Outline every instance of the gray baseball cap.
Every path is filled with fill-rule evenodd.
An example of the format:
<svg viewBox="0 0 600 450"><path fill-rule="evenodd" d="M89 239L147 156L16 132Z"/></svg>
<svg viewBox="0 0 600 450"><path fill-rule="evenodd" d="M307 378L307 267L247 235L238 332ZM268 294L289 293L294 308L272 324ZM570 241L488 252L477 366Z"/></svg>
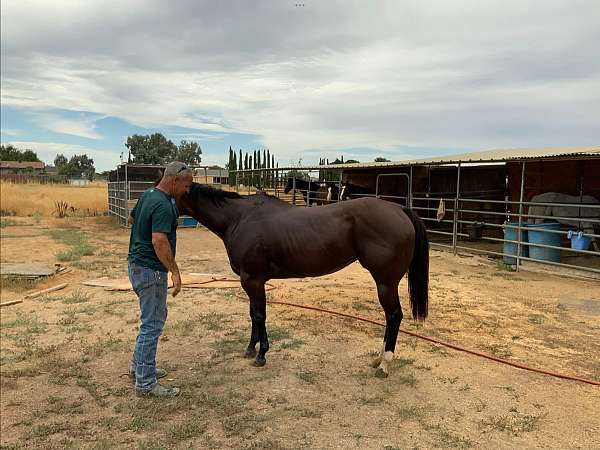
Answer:
<svg viewBox="0 0 600 450"><path fill-rule="evenodd" d="M172 162L167 164L164 172L164 176L176 176L181 173L185 171L190 170L186 164L182 162L178 161L174 161Z"/></svg>

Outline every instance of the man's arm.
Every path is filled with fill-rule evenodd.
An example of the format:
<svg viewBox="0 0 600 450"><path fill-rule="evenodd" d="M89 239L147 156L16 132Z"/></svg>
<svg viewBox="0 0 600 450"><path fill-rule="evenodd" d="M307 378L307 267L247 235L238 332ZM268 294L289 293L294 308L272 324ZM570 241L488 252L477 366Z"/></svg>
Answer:
<svg viewBox="0 0 600 450"><path fill-rule="evenodd" d="M137 202L136 204L132 210L130 211L127 222L129 224L127 225L132 225L134 223L136 211L137 206ZM138 201L139 203L139 198Z"/></svg>
<svg viewBox="0 0 600 450"><path fill-rule="evenodd" d="M181 280L179 270L171 249L171 247L166 234L159 232L152 232L152 244L159 259L171 274L172 272L173 290L172 294L174 298L181 290Z"/></svg>

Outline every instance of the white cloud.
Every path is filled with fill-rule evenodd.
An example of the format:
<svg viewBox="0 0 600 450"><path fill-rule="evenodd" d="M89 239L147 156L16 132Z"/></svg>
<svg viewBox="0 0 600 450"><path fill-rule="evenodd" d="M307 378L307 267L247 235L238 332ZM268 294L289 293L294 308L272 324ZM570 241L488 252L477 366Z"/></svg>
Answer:
<svg viewBox="0 0 600 450"><path fill-rule="evenodd" d="M97 171L113 170L120 161L119 154L113 151L92 149L81 145L47 142L13 141L9 141L5 144L11 144L20 149L30 149L37 153L38 157L48 165L52 165L57 154L63 154L67 159L74 155L86 154L94 160L94 164Z"/></svg>
<svg viewBox="0 0 600 450"><path fill-rule="evenodd" d="M0 130L0 134L8 136L16 136L20 134L20 130L16 129L1 128Z"/></svg>
<svg viewBox="0 0 600 450"><path fill-rule="evenodd" d="M143 127L182 126L204 131L257 134L280 157L296 158L309 149L333 153L345 148L376 148L389 153L406 146L471 148L584 145L600 141L600 57L597 44L600 40L600 3L592 1L403 2L315 2L296 9L291 2L177 2L167 7L163 2L103 3L65 1L59 8L55 3L2 3L2 104L34 108L56 108L86 111L113 116ZM48 129L98 140L93 122L56 119L44 122Z"/></svg>
<svg viewBox="0 0 600 450"><path fill-rule="evenodd" d="M73 119L62 117L49 113L39 113L35 115L38 122L42 127L52 132L82 137L96 140L100 140L104 137L97 132L95 123L99 118L90 119L83 116Z"/></svg>

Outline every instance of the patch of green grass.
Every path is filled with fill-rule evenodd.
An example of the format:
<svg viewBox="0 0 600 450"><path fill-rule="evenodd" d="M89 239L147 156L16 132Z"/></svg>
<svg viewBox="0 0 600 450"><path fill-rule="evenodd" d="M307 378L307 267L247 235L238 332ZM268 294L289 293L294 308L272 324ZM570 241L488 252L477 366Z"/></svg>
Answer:
<svg viewBox="0 0 600 450"><path fill-rule="evenodd" d="M130 431L137 432L148 429L153 425L153 421L146 417L137 416L132 418L132 419L122 431Z"/></svg>
<svg viewBox="0 0 600 450"><path fill-rule="evenodd" d="M287 340L281 343L280 346L283 349L297 349L301 347L305 344L305 342L299 339L290 339L292 340Z"/></svg>
<svg viewBox="0 0 600 450"><path fill-rule="evenodd" d="M44 411L48 413L60 415L64 415L68 414L72 415L79 414L84 414L83 405L82 401L68 402L63 398L51 396L47 398L48 407L46 407Z"/></svg>
<svg viewBox="0 0 600 450"><path fill-rule="evenodd" d="M353 302L351 305L353 309L357 310L358 311L365 311L371 309L363 303L361 302Z"/></svg>
<svg viewBox="0 0 600 450"><path fill-rule="evenodd" d="M316 374L311 371L307 370L305 371L297 372L296 375L299 379L309 384L314 384L316 380Z"/></svg>
<svg viewBox="0 0 600 450"><path fill-rule="evenodd" d="M0 218L0 228L5 228L5 227L18 225L18 222L10 219Z"/></svg>
<svg viewBox="0 0 600 450"><path fill-rule="evenodd" d="M415 386L417 381L414 375L415 374L409 373L411 374L402 374L396 377L394 377L400 384L407 385L413 387Z"/></svg>
<svg viewBox="0 0 600 450"><path fill-rule="evenodd" d="M438 354L442 356L448 356L448 353L444 347L436 345L434 345L428 348L430 353Z"/></svg>
<svg viewBox="0 0 600 450"><path fill-rule="evenodd" d="M76 261L80 260L82 256L90 256L94 254L95 248L89 243L85 234L78 230L71 230L59 229L57 230L52 230L48 233L54 240L70 247L69 249L57 253L56 256L59 261Z"/></svg>
<svg viewBox="0 0 600 450"><path fill-rule="evenodd" d="M508 346L501 344L490 344L486 345L482 345L481 348L495 356L499 358L508 358L512 356L512 352Z"/></svg>
<svg viewBox="0 0 600 450"><path fill-rule="evenodd" d="M207 424L196 417L179 424L177 424L171 427L168 433L169 438L174 441L179 441L186 440L191 438L196 437L204 433L207 428Z"/></svg>
<svg viewBox="0 0 600 450"><path fill-rule="evenodd" d="M106 353L120 350L124 347L124 343L122 339L113 337L112 335L108 335L107 339L98 338L96 342L90 345L84 346L83 351L84 355L89 356L96 358L100 357Z"/></svg>
<svg viewBox="0 0 600 450"><path fill-rule="evenodd" d="M382 404L385 400L385 396L384 398L383 394L379 394L371 397L364 395L358 398L358 403L362 405L377 405Z"/></svg>
<svg viewBox="0 0 600 450"><path fill-rule="evenodd" d="M273 342L289 339L293 338L292 337L289 331L283 328L275 326L273 326L268 329L268 336L270 341Z"/></svg>
<svg viewBox="0 0 600 450"><path fill-rule="evenodd" d="M28 314L28 313L17 312L17 316L14 320L7 322L2 325L2 328L26 328L25 333L40 334L45 332L47 328L47 323L40 321L35 313Z"/></svg>
<svg viewBox="0 0 600 450"><path fill-rule="evenodd" d="M207 329L211 331L219 331L223 329L223 325L227 320L227 315L224 313L211 312L206 314L202 314L198 316L198 321Z"/></svg>
<svg viewBox="0 0 600 450"><path fill-rule="evenodd" d="M522 415L518 414L499 416L495 416L489 417L481 422L481 426L516 435L523 433L530 432L538 430L541 420L546 417L546 414L533 415L527 414Z"/></svg>
<svg viewBox="0 0 600 450"><path fill-rule="evenodd" d="M189 336L194 330L198 324L198 320L194 318L184 319L174 322L170 328L171 328L175 335L180 336Z"/></svg>
<svg viewBox="0 0 600 450"><path fill-rule="evenodd" d="M138 444L138 450L168 450L169 448L163 444L163 443L154 439L147 439L149 440L140 441Z"/></svg>
<svg viewBox="0 0 600 450"><path fill-rule="evenodd" d="M408 406L406 407L401 407L398 411L398 416L403 420L419 420L423 417L424 413L424 409L420 407L414 406Z"/></svg>
<svg viewBox="0 0 600 450"><path fill-rule="evenodd" d="M233 436L243 437L249 434L255 435L257 433L261 432L264 428L264 423L268 417L261 415L256 415L247 411L246 413L223 417L221 420L222 425L226 435L230 437Z"/></svg>
<svg viewBox="0 0 600 450"><path fill-rule="evenodd" d="M74 291L70 295L66 297L62 300L64 304L71 304L84 303L89 301L91 297L92 296L88 293L80 289L78 289Z"/></svg>
<svg viewBox="0 0 600 450"><path fill-rule="evenodd" d="M65 422L54 422L52 423L35 425L26 432L25 437L28 438L43 438L59 433L63 432L70 429L70 426Z"/></svg>
<svg viewBox="0 0 600 450"><path fill-rule="evenodd" d="M247 344L248 336L244 333L238 330L235 330L224 337L214 341L209 345L218 353L215 355L220 356L240 352Z"/></svg>
<svg viewBox="0 0 600 450"><path fill-rule="evenodd" d="M114 416L108 416L104 417L100 417L97 421L97 425L101 427L110 430L114 430L116 427L116 423L117 425L118 418Z"/></svg>

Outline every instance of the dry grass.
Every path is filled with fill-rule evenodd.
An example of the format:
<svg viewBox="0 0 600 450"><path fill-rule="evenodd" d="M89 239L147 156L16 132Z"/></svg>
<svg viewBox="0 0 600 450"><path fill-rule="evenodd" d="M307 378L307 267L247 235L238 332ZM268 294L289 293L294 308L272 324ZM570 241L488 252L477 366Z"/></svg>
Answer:
<svg viewBox="0 0 600 450"><path fill-rule="evenodd" d="M51 217L55 209L55 202L63 201L75 209L69 212L74 215L88 215L101 214L108 210L107 197L107 184L103 182L95 182L86 187L52 184L17 184L5 182L0 182L0 208L17 216L27 216L40 215L46 217Z"/></svg>

